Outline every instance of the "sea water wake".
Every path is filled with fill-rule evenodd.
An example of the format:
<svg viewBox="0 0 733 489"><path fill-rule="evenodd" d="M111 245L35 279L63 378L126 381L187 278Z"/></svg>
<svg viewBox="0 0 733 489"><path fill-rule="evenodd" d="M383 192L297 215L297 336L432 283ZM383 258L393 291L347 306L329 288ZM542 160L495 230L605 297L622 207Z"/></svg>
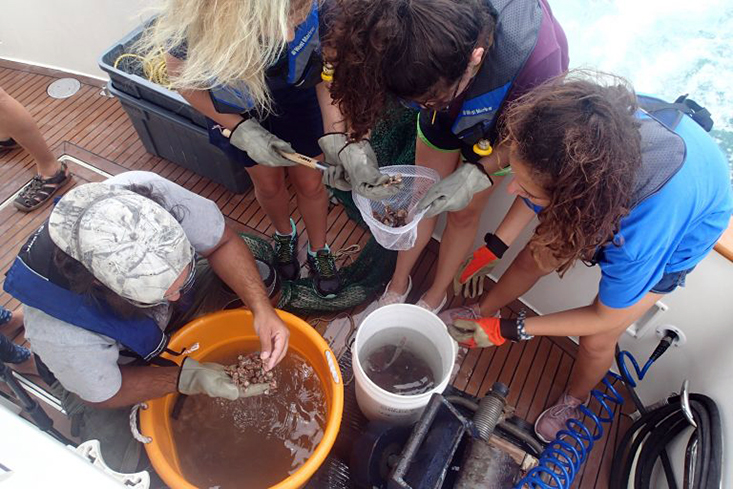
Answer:
<svg viewBox="0 0 733 489"><path fill-rule="evenodd" d="M691 98L709 109L715 122L713 134L733 166L733 3L729 0L640 0L550 0L550 5L565 31L569 42L571 67L585 67L598 69L623 76L630 80L639 92L658 96L670 101L682 94L689 93Z"/></svg>

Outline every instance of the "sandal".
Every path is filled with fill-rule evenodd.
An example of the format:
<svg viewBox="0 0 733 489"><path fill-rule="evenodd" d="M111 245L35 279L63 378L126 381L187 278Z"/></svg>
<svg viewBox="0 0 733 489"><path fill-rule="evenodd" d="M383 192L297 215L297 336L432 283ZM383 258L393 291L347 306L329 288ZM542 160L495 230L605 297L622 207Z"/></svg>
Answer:
<svg viewBox="0 0 733 489"><path fill-rule="evenodd" d="M44 178L39 175L34 176L32 180L24 187L14 201L14 206L21 211L26 212L32 211L40 207L44 204L62 187L71 180L71 175L65 163L61 162L61 169L55 173L52 177Z"/></svg>
<svg viewBox="0 0 733 489"><path fill-rule="evenodd" d="M9 138L5 140L0 140L0 151L6 151L15 149L21 146L12 138Z"/></svg>

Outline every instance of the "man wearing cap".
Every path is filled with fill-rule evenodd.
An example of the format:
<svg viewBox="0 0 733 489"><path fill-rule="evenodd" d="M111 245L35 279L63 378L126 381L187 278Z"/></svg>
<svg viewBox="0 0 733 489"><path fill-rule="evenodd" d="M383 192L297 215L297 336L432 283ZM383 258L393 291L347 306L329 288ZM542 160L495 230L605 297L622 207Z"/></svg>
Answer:
<svg viewBox="0 0 733 489"><path fill-rule="evenodd" d="M199 363L188 358L179 366L150 366L167 345L167 334L198 314L222 308L238 298L254 313L254 324L261 341L261 355L268 369L274 367L286 354L289 331L276 314L267 294L277 287L273 268L255 260L245 242L226 225L217 204L150 172L128 172L99 183L89 183L72 189L59 201L46 222L26 242L7 275L4 289L24 304L26 333L33 350L63 387L64 405L71 414L82 413L88 432L115 424L108 415L99 417L100 407L126 414L130 411L118 409L175 392L233 399L252 394L238 390L220 365ZM120 452L104 458L130 458L122 446ZM98 437L97 432L81 438Z"/></svg>

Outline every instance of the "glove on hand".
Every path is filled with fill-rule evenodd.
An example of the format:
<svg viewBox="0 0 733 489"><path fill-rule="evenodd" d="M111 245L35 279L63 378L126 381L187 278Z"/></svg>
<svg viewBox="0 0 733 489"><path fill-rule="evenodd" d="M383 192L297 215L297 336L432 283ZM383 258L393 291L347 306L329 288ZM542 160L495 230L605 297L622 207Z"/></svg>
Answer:
<svg viewBox="0 0 733 489"><path fill-rule="evenodd" d="M488 176L474 164L464 163L460 168L431 187L417 205L417 211L428 209L424 217L433 217L447 211L457 211L466 208L475 194L490 187L492 183Z"/></svg>
<svg viewBox="0 0 733 489"><path fill-rule="evenodd" d="M474 298L483 294L483 285L486 277L496 265L499 258L490 250L486 246L482 246L474 251L471 257L467 258L462 264L454 278L453 282L455 295L462 295L467 298Z"/></svg>
<svg viewBox="0 0 733 489"><path fill-rule="evenodd" d="M188 356L184 361L180 370L177 388L180 393L188 395L199 394L205 394L211 397L219 397L231 400L263 394L269 388L269 384L254 384L244 388L237 387L231 378L225 371L225 366L214 363L200 363Z"/></svg>
<svg viewBox="0 0 733 489"><path fill-rule="evenodd" d="M492 346L499 346L505 343L507 338L501 334L503 320L505 323L505 329L510 329L512 321L503 319L496 317L474 319L466 318L457 318L453 323L448 325L448 332L460 345L469 348L484 348Z"/></svg>
<svg viewBox="0 0 733 489"><path fill-rule="evenodd" d="M323 182L330 187L345 191L353 190L357 193L371 200L383 200L393 196L399 191L401 185L385 185L390 179L388 175L382 174L379 170L376 156L368 141L349 142L345 133L331 133L320 138L318 142L324 153L325 159L330 166L324 173Z"/></svg>
<svg viewBox="0 0 733 489"><path fill-rule="evenodd" d="M293 166L297 163L292 162L281 155L281 153L295 153L290 144L274 135L265 129L255 120L250 118L239 123L232 132L230 136L230 143L239 149L246 152L250 158L259 164L270 167L280 167Z"/></svg>

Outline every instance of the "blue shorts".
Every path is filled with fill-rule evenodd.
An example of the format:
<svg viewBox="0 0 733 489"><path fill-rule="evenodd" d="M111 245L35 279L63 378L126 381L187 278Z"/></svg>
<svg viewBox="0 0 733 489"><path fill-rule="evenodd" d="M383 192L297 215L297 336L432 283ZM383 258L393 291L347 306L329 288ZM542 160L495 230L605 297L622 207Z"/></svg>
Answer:
<svg viewBox="0 0 733 489"><path fill-rule="evenodd" d="M659 294L665 294L670 293L678 287L685 287L686 277L695 267L691 268L686 270L675 272L666 273L662 278L650 291L651 292Z"/></svg>
<svg viewBox="0 0 733 489"><path fill-rule="evenodd" d="M293 87L288 87L272 91L273 103L272 111L261 123L263 127L278 137L290 143L294 150L301 154L312 157L318 156L321 152L317 142L323 134L323 123L315 89L297 89ZM246 153L231 145L228 138L224 137L214 120L207 119L210 143L222 149L233 162L248 167L257 165Z"/></svg>

